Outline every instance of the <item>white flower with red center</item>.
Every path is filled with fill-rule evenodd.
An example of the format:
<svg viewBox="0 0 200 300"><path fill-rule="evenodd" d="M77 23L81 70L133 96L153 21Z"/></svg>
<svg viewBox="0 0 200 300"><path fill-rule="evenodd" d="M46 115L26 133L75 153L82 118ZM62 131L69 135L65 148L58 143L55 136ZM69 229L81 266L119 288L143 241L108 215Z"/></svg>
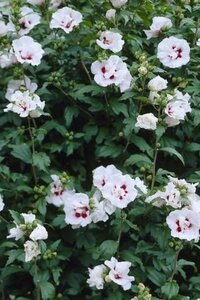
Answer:
<svg viewBox="0 0 200 300"><path fill-rule="evenodd" d="M190 102L189 102L191 97L190 96L188 93L184 94L181 92L177 90L175 90L175 94L173 95L167 95L169 101L165 109L165 113L167 114L165 121L166 122L168 126L173 126L173 124L179 124L179 120L184 120L186 116L187 113L192 111L191 108ZM173 121L172 122L172 123L169 122Z"/></svg>
<svg viewBox="0 0 200 300"><path fill-rule="evenodd" d="M149 99L151 100L155 100L153 99L159 97L159 96L158 92L163 90L167 88L168 81L159 76L157 76L155 77L149 81L148 86L149 91L150 89Z"/></svg>
<svg viewBox="0 0 200 300"><path fill-rule="evenodd" d="M100 38L96 40L97 44L103 49L108 49L115 53L116 53L122 50L124 43L124 42L122 39L122 35L118 33L110 31L105 31L101 33Z"/></svg>
<svg viewBox="0 0 200 300"><path fill-rule="evenodd" d="M111 4L112 2L113 7L118 8L119 8L126 4L128 0L110 0Z"/></svg>
<svg viewBox="0 0 200 300"><path fill-rule="evenodd" d="M158 118L156 117L151 113L146 113L148 114L139 115L137 118L137 122L135 123L135 127L137 127L149 130L155 130L157 127Z"/></svg>
<svg viewBox="0 0 200 300"><path fill-rule="evenodd" d="M165 191L158 191L154 194L146 198L145 202L150 203L151 203L155 206L160 207L164 205L170 206L174 208L181 208L182 206L181 196L180 192L172 182L169 182L165 187Z"/></svg>
<svg viewBox="0 0 200 300"><path fill-rule="evenodd" d="M172 182L170 182L166 185L165 189L165 193L164 191L162 197L165 201L165 204L174 208L181 208L182 204L181 200L181 196L180 192Z"/></svg>
<svg viewBox="0 0 200 300"><path fill-rule="evenodd" d="M13 40L12 44L14 52L15 55L18 62L23 63L27 63L32 65L35 66L39 65L44 54L45 53L40 44L34 41L31 37L27 36L23 36L18 39Z"/></svg>
<svg viewBox="0 0 200 300"><path fill-rule="evenodd" d="M20 117L27 117L30 113L31 111L35 110L37 106L35 102L33 101L31 96L28 91L23 92L19 91L16 91L11 97L10 102L4 110L4 112L12 111L13 112L19 114Z"/></svg>
<svg viewBox="0 0 200 300"><path fill-rule="evenodd" d="M88 283L90 287L96 287L98 289L103 289L105 281L104 280L104 274L106 273L107 269L107 267L105 265L101 264L102 265L95 266L93 269L89 268L88 267L89 274L89 278L87 279L87 283Z"/></svg>
<svg viewBox="0 0 200 300"><path fill-rule="evenodd" d="M132 80L132 78L129 71L128 71L126 63L124 63L120 57L116 55L111 55L108 60L98 61L93 62L91 66L91 72L95 75L94 79L98 85L105 87L114 84L117 86L121 87L123 91L129 88L130 86L130 81L131 83L130 76ZM128 87L125 81L126 77L128 80Z"/></svg>
<svg viewBox="0 0 200 300"><path fill-rule="evenodd" d="M90 211L89 198L86 194L80 193L75 193L70 197L69 201L66 201L65 204L64 208L65 214L65 222L72 225L72 228L75 228L84 227L91 223L92 220L90 215Z"/></svg>
<svg viewBox="0 0 200 300"><path fill-rule="evenodd" d="M157 54L157 56L161 63L165 66L172 68L177 68L187 64L189 62L190 58L190 47L187 41L183 39L179 39L173 36L171 36L171 37L163 39L158 45Z"/></svg>
<svg viewBox="0 0 200 300"><path fill-rule="evenodd" d="M51 29L55 28L59 28L63 29L66 33L69 33L82 22L82 14L79 12L72 9L68 7L64 7L60 9L59 9L54 13L53 13L51 22L50 23L50 27Z"/></svg>
<svg viewBox="0 0 200 300"><path fill-rule="evenodd" d="M72 190L67 190L62 183L59 176L57 175L51 175L51 177L53 181L50 185L50 192L49 194L46 198L47 203L55 205L57 207L63 206L66 201L70 201L70 197L74 194L74 191Z"/></svg>
<svg viewBox="0 0 200 300"><path fill-rule="evenodd" d="M150 25L150 30L144 30L145 33L147 37L147 40L152 38L153 37L158 37L163 31L172 27L172 23L170 19L165 17L154 17L153 20L151 27Z"/></svg>
<svg viewBox="0 0 200 300"><path fill-rule="evenodd" d="M166 220L168 225L171 230L171 235L180 239L185 239L189 241L200 238L199 237L199 233L200 227L199 214L191 210L184 208L185 209L172 211L168 216Z"/></svg>
<svg viewBox="0 0 200 300"><path fill-rule="evenodd" d="M30 94L30 93L31 92L27 91L22 92L17 90L10 97L10 103L8 104L6 109L3 110L6 112L11 111L15 113L19 114L20 117L25 117L29 116L34 117L32 118L39 117L42 113L43 109L45 105L45 102L41 102L40 98L38 95L34 94Z"/></svg>
<svg viewBox="0 0 200 300"><path fill-rule="evenodd" d="M23 91L28 90L32 95L37 89L37 84L32 82L31 81L27 76L26 77L25 75L23 80L10 80L8 84L7 89L5 96L6 99L9 100L11 99L12 94L18 90Z"/></svg>
<svg viewBox="0 0 200 300"><path fill-rule="evenodd" d="M93 185L99 189L101 191L105 188L107 184L112 177L114 175L118 174L122 174L120 170L119 170L113 165L109 165L106 167L100 166L93 170Z"/></svg>
<svg viewBox="0 0 200 300"><path fill-rule="evenodd" d="M105 187L102 191L102 194L105 199L110 201L112 205L121 209L126 207L129 203L134 201L138 194L136 189L135 186L135 181L128 175L117 174L112 176L109 181Z"/></svg>
<svg viewBox="0 0 200 300"><path fill-rule="evenodd" d="M131 288L131 282L135 280L136 279L132 276L129 276L128 274L130 270L131 264L131 263L126 261L122 262L118 262L118 260L113 257L112 257L110 261L106 260L105 263L105 264L110 270L108 276L110 280L121 286L122 286L123 290L127 290Z"/></svg>
<svg viewBox="0 0 200 300"><path fill-rule="evenodd" d="M35 13L31 8L24 6L20 9L20 15L21 17L18 22L19 22L19 26L22 28L19 30L19 34L21 35L25 35L29 33L34 27L40 23L40 18L39 14Z"/></svg>
<svg viewBox="0 0 200 300"><path fill-rule="evenodd" d="M36 257L41 253L38 243L33 241L26 241L24 245L25 257L25 262L29 262L30 261L34 258Z"/></svg>

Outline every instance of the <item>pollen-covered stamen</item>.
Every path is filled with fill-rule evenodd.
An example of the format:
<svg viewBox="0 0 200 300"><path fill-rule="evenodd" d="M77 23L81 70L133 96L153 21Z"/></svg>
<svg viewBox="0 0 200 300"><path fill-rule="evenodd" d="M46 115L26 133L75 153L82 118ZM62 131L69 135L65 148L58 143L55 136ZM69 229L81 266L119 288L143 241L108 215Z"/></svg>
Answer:
<svg viewBox="0 0 200 300"><path fill-rule="evenodd" d="M128 193L127 188L128 187L124 184L119 187L120 188L115 187L116 189L116 194L119 199L119 200L123 200L123 199L126 195Z"/></svg>
<svg viewBox="0 0 200 300"><path fill-rule="evenodd" d="M114 275L115 279L122 279L122 278L121 274L116 274Z"/></svg>
<svg viewBox="0 0 200 300"><path fill-rule="evenodd" d="M179 220L176 221L177 229L176 227L177 232L181 232L182 230L182 228L181 228Z"/></svg>
<svg viewBox="0 0 200 300"><path fill-rule="evenodd" d="M104 75L106 73L106 69L104 65L101 69L101 71Z"/></svg>
<svg viewBox="0 0 200 300"><path fill-rule="evenodd" d="M111 43L110 39L109 41L104 35L103 39L103 43L107 45L110 45Z"/></svg>
<svg viewBox="0 0 200 300"><path fill-rule="evenodd" d="M186 219L179 221L181 220L177 220L176 222L177 228L176 227L177 232L183 232L189 228L193 227L192 226L192 224L188 218L184 218Z"/></svg>
<svg viewBox="0 0 200 300"><path fill-rule="evenodd" d="M81 207L74 209L76 219L77 218L84 218L84 219L88 217L89 211L89 209L86 205L85 207Z"/></svg>

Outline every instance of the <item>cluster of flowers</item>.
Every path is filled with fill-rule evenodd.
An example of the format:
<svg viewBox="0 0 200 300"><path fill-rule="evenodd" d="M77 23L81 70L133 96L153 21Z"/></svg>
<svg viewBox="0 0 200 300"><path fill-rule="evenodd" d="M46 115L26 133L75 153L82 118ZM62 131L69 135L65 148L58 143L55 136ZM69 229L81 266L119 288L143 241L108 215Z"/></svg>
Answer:
<svg viewBox="0 0 200 300"><path fill-rule="evenodd" d="M173 36L163 39L158 45L157 52L157 56L161 63L165 66L172 68L177 68L182 66L188 63L190 59L190 49L189 45L187 41L183 39L179 39ZM191 112L191 107L189 102L190 98L190 95L186 93L185 95L176 88L173 94L167 94L165 98L167 103L164 112L164 120L167 126L170 127L178 125L180 121L185 119L186 113ZM172 23L170 19L165 17L154 17L152 25L150 26L150 30L144 30L145 34L147 35L147 39L156 38L166 30L172 27ZM149 81L148 86L149 91L150 89L149 99L152 104L156 104L157 100L162 96L158 93L167 88L168 81L158 75ZM157 126L158 118L151 113L140 115L137 117L137 121L135 125L137 127L151 130L155 130Z"/></svg>
<svg viewBox="0 0 200 300"><path fill-rule="evenodd" d="M52 175L53 182L50 185L50 194L46 197L46 201L53 204L58 207L60 206L64 206L65 218L65 222L72 225L72 228L84 227L92 222L96 223L100 221L106 222L110 216L117 208L124 209L129 203L133 201L142 194L147 194L147 189L142 180L138 178L133 179L128 175L124 175L113 165L109 165L106 167L100 166L93 171L93 184L96 190L90 199L87 194L81 193L77 193L73 190L67 190L62 183L60 179L57 175Z"/></svg>
<svg viewBox="0 0 200 300"><path fill-rule="evenodd" d="M193 239L198 240L200 236L199 229L200 231L200 197L196 193L196 186L199 184L192 184L183 179L179 179L171 177L169 177L169 183L164 187L164 191L158 191L154 194L146 198L146 203L151 203L156 206L161 207L165 205L169 206L175 210L171 211L166 220L168 225L171 230L171 235L180 239L185 239L189 241Z"/></svg>
<svg viewBox="0 0 200 300"><path fill-rule="evenodd" d="M11 66L13 64L19 63L23 64L26 63L37 67L41 62L41 60L45 52L42 48L41 44L33 40L33 38L27 35L34 27L40 23L41 19L40 15L27 6L23 6L20 10L20 16L15 25L12 21L11 16L8 16L9 21L6 25L2 15L0 15L0 37L3 37L7 35L11 35L11 45L0 51L0 67L3 68ZM10 101L6 109L4 109L5 112L12 111L16 113L21 117L25 117L29 116L33 118L40 117L44 110L45 103L41 101L39 96L35 94L37 88L37 84L31 82L25 75L23 79L15 80L11 80L8 85L7 92L5 98ZM50 22L50 28L61 28L67 33L71 32L82 20L82 14L68 7L63 7L52 14L52 18ZM50 4L51 7L58 7L61 3L61 1L56 1L52 0ZM41 5L45 3L45 1L26 1L29 3L35 5Z"/></svg>
<svg viewBox="0 0 200 300"><path fill-rule="evenodd" d="M104 59L100 61L99 60L92 63L91 67L91 71L94 75L94 79L97 84L103 87L109 86L113 84L119 87L121 92L128 90L131 86L132 77L126 63L117 55L111 55L108 59ZM113 30L107 30L100 33L99 39L96 40L97 45L101 47L101 48L105 50L109 50L114 53L120 52L122 49L124 44L124 40L122 39L122 35L117 32ZM110 0L114 8L119 8L128 1L122 1ZM112 20L115 16L116 10L112 9L106 12L106 19Z"/></svg>
<svg viewBox="0 0 200 300"><path fill-rule="evenodd" d="M4 110L4 112L12 111L13 112L19 114L20 117L25 117L29 116L33 118L40 117L43 112L44 106L45 106L45 102L40 100L40 98L35 92L37 89L37 84L32 82L31 81L28 77L24 76L24 80L11 80L8 84L7 91L5 97L10 102Z"/></svg>
<svg viewBox="0 0 200 300"><path fill-rule="evenodd" d="M164 95L164 98L167 103L163 111L164 121L167 125L169 127L175 126L179 124L181 120L184 120L188 112L191 112L190 97L189 93L184 94L176 88L173 93ZM162 95L158 93L167 88L168 81L160 76L157 76L150 80L148 84L148 88L150 91L149 95L149 99L152 104L156 104ZM146 129L151 130L155 130L157 127L158 118L151 113L140 115L137 117L137 121L135 125L137 127Z"/></svg>
<svg viewBox="0 0 200 300"><path fill-rule="evenodd" d="M27 240L24 244L25 258L25 262L27 262L31 261L34 257L38 256L41 252L39 245L37 241L42 240L44 240L48 238L48 234L45 227L39 223L34 214L30 213L31 214L22 213L20 214L21 218L21 222L19 223L18 223L14 221L15 225L15 227L14 227L9 230L9 234L6 238L15 238L13 239L18 240L23 237L27 237L31 240Z"/></svg>
<svg viewBox="0 0 200 300"><path fill-rule="evenodd" d="M105 261L104 264L98 265L96 266L92 269L89 268L89 278L87 281L90 287L95 287L98 289L103 289L105 283L108 283L113 282L121 286L122 286L123 290L127 290L131 288L131 282L135 279L133 276L129 276L128 274L131 266L131 263L126 261L120 262L115 258L113 256L110 261L108 260Z"/></svg>

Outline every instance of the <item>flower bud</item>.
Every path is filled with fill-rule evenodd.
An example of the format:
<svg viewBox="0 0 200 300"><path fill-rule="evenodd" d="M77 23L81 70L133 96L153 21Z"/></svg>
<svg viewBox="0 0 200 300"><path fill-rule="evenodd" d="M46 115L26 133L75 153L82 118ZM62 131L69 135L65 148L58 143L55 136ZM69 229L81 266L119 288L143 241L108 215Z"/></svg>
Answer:
<svg viewBox="0 0 200 300"><path fill-rule="evenodd" d="M142 66L138 68L138 72L143 75L146 75L148 72L147 68Z"/></svg>

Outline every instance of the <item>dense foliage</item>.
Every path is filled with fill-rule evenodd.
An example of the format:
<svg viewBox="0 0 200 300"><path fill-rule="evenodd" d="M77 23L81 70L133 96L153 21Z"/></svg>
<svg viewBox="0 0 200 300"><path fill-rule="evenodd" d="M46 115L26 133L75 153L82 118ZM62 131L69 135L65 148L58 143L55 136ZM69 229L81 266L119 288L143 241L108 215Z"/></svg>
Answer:
<svg viewBox="0 0 200 300"><path fill-rule="evenodd" d="M127 0L65 0L61 1L49 0L8 0L0 2L0 87L0 127L0 217L0 271L1 299L36 300L70 299L111 300L151 299L194 300L200 299L199 232L200 225L196 219L200 213L200 202L197 183L200 179L199 161L200 145L200 91L199 84L200 56L200 0ZM115 268L110 267L112 257L131 264L128 280L131 286L125 289L119 275L109 275L105 265L114 273ZM66 6L73 10L75 21L71 20L65 27L56 26L56 12ZM94 288L88 278L92 268L104 264L104 283ZM174 45L170 51L176 51L175 61L180 61L180 65L164 61L162 56L170 44L170 37L175 37L172 43L181 43L181 47ZM172 22L156 31L143 32L151 27L153 18L159 16L169 18ZM120 34L116 36L118 50L109 49L109 41L100 35L107 30ZM132 194L124 206L114 198L117 184L121 184L118 192ZM174 234L169 219L174 213L178 214L175 223L177 227ZM25 17L33 12L35 25L31 27ZM100 209L95 212L98 203L112 206L112 211L104 207L100 215ZM83 219L82 223L77 223L70 215L72 210L76 211L75 217ZM70 203L76 203L81 196L82 206L75 209ZM161 76L161 82L148 83L157 76ZM104 175L106 179L101 185L97 183ZM108 67L112 69L106 79L105 74ZM18 84L12 87L11 80L18 80ZM195 227L196 231L185 234L187 230ZM174 59L172 54L168 52L167 59ZM110 165L114 165L112 171L106 173ZM33 246L33 256L27 251ZM128 189L122 181L127 180ZM24 6L33 10L27 12ZM67 197L61 199L62 193Z"/></svg>

